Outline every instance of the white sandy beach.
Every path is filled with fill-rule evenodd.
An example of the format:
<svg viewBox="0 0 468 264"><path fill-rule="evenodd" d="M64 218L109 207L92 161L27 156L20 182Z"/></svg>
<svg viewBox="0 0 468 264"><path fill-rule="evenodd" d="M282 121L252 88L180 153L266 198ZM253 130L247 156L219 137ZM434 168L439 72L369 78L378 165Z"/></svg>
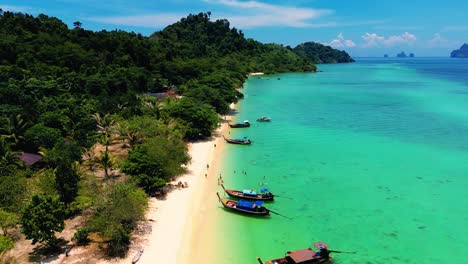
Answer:
<svg viewBox="0 0 468 264"><path fill-rule="evenodd" d="M218 174L214 171L218 166L218 161L222 155L223 143L222 133L227 134L228 123L222 123L222 126L215 131L212 138L208 140L189 144L189 154L192 158L191 162L187 168L187 173L176 179L175 185L179 181L188 183L188 188L183 188L169 192L164 200L151 198L146 216L151 226L151 231L137 239L131 247L126 258L122 259L103 260L98 263L131 263L140 248L144 250L137 264L152 264L156 263L173 264L181 264L190 263L197 254L193 252L196 247L198 251L201 246L205 248L213 245L195 245L201 227L205 233L213 229L206 226L205 223L214 223L216 219L206 219L205 215L200 212L200 206L203 200L210 196L213 201L210 206L211 210L217 206L216 201L217 180Z"/></svg>
<svg viewBox="0 0 468 264"><path fill-rule="evenodd" d="M178 257L183 241L185 231L192 223L190 215L190 209L198 189L204 187L199 185L205 184L205 174L208 170L207 165L213 157L214 147L214 141L209 141L194 143L189 147L189 151L192 161L189 167L189 172L178 179L183 182L187 182L190 187L172 191L168 194L166 200L161 200L151 199L148 214L148 219L153 219L152 232L148 238L148 245L144 247L144 251L140 260L138 263L144 264L163 263L171 264L172 263L180 263Z"/></svg>
<svg viewBox="0 0 468 264"><path fill-rule="evenodd" d="M253 72L248 74L250 75L248 76L260 76L265 74L262 72Z"/></svg>

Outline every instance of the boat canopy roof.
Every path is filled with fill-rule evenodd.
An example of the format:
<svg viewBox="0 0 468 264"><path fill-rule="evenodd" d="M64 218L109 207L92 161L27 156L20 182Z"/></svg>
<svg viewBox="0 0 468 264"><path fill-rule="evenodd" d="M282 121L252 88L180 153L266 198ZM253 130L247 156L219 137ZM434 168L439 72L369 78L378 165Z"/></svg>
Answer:
<svg viewBox="0 0 468 264"><path fill-rule="evenodd" d="M307 249L297 250L295 251L287 252L287 258L289 258L293 260L294 262L292 263L298 263L296 264L303 263L309 263L312 259L316 259L317 257L316 252L309 248Z"/></svg>
<svg viewBox="0 0 468 264"><path fill-rule="evenodd" d="M267 193L271 191L267 188L261 188L260 191L262 193Z"/></svg>
<svg viewBox="0 0 468 264"><path fill-rule="evenodd" d="M259 207L260 207L264 204L263 203L262 201L258 201L252 202L244 200L239 200L237 204L238 207L249 208L254 208L254 206Z"/></svg>
<svg viewBox="0 0 468 264"><path fill-rule="evenodd" d="M244 120L244 123L249 123L249 120Z"/></svg>
<svg viewBox="0 0 468 264"><path fill-rule="evenodd" d="M243 190L243 194L245 195L249 195L254 196L258 194L253 190Z"/></svg>

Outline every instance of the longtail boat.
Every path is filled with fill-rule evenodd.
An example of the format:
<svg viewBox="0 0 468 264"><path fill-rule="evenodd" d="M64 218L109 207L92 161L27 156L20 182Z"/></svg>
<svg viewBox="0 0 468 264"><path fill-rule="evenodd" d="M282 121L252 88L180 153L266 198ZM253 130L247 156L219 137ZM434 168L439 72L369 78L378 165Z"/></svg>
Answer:
<svg viewBox="0 0 468 264"><path fill-rule="evenodd" d="M252 202L244 200L235 201L227 199L223 199L219 196L218 192L217 194L218 198L225 208L241 213L250 215L259 216L268 216L270 215L270 211L266 208L263 206L263 202L262 201L258 201Z"/></svg>
<svg viewBox="0 0 468 264"><path fill-rule="evenodd" d="M261 117L256 120L259 122L271 122L271 118L264 116Z"/></svg>
<svg viewBox="0 0 468 264"><path fill-rule="evenodd" d="M260 189L260 194L253 190L245 190L241 191L237 190L226 189L222 183L221 185L223 189L229 196L234 198L250 200L263 201L272 201L274 200L274 196L268 189L264 188Z"/></svg>
<svg viewBox="0 0 468 264"><path fill-rule="evenodd" d="M338 251L332 251L328 250L328 246L323 242L316 242L313 246L319 250L315 251L310 248L286 252L285 257L280 258L267 261L267 262L263 263L259 257L257 259L260 264L312 264L325 263L332 260L330 256L330 252L340 252Z"/></svg>
<svg viewBox="0 0 468 264"><path fill-rule="evenodd" d="M241 128L250 127L250 122L248 120L244 120L244 122L236 123L234 124L228 123L231 128Z"/></svg>
<svg viewBox="0 0 468 264"><path fill-rule="evenodd" d="M233 139L225 138L223 134L223 136L224 140L228 143L233 144L245 145L249 145L253 142L252 141L246 138L242 139Z"/></svg>

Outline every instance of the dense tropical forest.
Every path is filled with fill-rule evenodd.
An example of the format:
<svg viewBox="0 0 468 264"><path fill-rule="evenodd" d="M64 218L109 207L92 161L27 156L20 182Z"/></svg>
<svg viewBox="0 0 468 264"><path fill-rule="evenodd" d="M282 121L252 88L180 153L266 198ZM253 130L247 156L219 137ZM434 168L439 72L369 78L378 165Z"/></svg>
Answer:
<svg viewBox="0 0 468 264"><path fill-rule="evenodd" d="M103 252L114 257L124 255L129 244L131 232L143 217L147 204L147 196L162 188L172 178L184 172L184 165L190 162L185 141L209 137L220 121L219 116L229 111L229 104L243 97L240 90L249 72L277 73L294 71L307 72L317 71L315 65L288 49L276 44L263 44L244 37L242 31L232 28L227 20L210 21L210 12L191 15L149 37L122 31L89 31L78 20L71 30L59 19L41 14L37 16L0 11L0 228L0 252L11 249L22 234L47 252L60 249L61 242L54 235L64 229L64 220L85 214L85 220L73 237L76 244L85 244L98 236Z"/></svg>
<svg viewBox="0 0 468 264"><path fill-rule="evenodd" d="M323 44L312 42L306 42L295 47L293 50L296 54L305 59L313 63L319 64L334 63L343 63L354 62L347 52L334 49L332 47L323 45Z"/></svg>

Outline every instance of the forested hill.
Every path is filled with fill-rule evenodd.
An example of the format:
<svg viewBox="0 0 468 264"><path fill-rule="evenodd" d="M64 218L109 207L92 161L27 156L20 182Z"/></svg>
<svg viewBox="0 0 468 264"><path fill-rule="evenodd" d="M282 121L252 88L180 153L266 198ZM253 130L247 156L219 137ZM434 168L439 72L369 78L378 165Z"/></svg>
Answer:
<svg viewBox="0 0 468 264"><path fill-rule="evenodd" d="M343 63L354 62L347 52L338 50L333 48L329 46L326 46L322 44L313 42L307 42L294 47L293 51L300 56L308 60L313 63L319 64L324 63Z"/></svg>
<svg viewBox="0 0 468 264"><path fill-rule="evenodd" d="M201 13L197 15L191 15L174 24L167 27L163 30L152 35L151 39L155 41L159 57L167 79L179 84L190 78L227 68L231 71L244 74L248 72L254 72L258 71L268 73L295 71L315 71L316 69L314 65L285 48L276 44L263 44L251 39L246 39L241 31L231 27L229 21L224 19L210 22L210 13ZM192 67L192 71L183 70ZM179 72L183 74L173 74Z"/></svg>
<svg viewBox="0 0 468 264"><path fill-rule="evenodd" d="M208 138L220 122L219 115L229 112L229 104L243 97L239 91L250 72L262 71L268 73L296 71L316 71L315 65L300 57L290 50L275 44L264 44L245 38L242 32L230 27L228 20L211 21L208 12L189 16L150 37L122 31L89 31L78 20L71 30L59 19L45 15L34 16L0 11L0 228L4 230L0 236L0 262L3 263L2 252L13 247L19 231L34 243L39 242L43 248L58 250L55 234L65 229L64 220L84 211L88 212L74 237L78 244L89 242L88 234L93 233L94 243L105 243L102 248L109 255L124 255L130 241L130 233L144 216L147 194L159 193L169 180L183 173L190 159L185 141ZM17 263L24 263L28 257L24 256Z"/></svg>

